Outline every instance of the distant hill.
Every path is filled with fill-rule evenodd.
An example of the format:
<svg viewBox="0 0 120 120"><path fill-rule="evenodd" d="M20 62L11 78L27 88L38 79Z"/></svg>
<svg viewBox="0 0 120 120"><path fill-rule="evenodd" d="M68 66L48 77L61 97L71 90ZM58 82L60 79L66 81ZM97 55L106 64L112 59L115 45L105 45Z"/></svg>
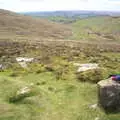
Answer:
<svg viewBox="0 0 120 120"><path fill-rule="evenodd" d="M116 12L104 11L45 11L41 12L37 11L35 12L25 12L20 14L22 14L31 16L36 17L43 18L47 18L48 20L61 23L68 24L74 23L76 21L80 19L90 18L90 17L105 16L120 16L120 12Z"/></svg>
<svg viewBox="0 0 120 120"><path fill-rule="evenodd" d="M22 38L27 39L34 38L38 39L43 38L58 38L62 39L68 37L70 34L71 36L71 31L69 27L64 25L51 22L44 19L39 19L24 15L19 14L9 11L0 9L0 39L6 38L10 39Z"/></svg>
<svg viewBox="0 0 120 120"><path fill-rule="evenodd" d="M73 25L73 39L82 40L93 41L97 41L97 42L99 41L104 42L102 41L112 42L116 42L120 41L120 17L112 16L101 16L97 17L93 17L89 18L76 21Z"/></svg>
<svg viewBox="0 0 120 120"><path fill-rule="evenodd" d="M34 16L40 17L44 17L55 16L53 17L58 16L72 18L78 17L81 18L91 17L96 16L101 16L105 15L106 17L106 15L111 16L120 16L120 12L116 12L102 11L50 11L46 12L48 11L42 12L37 11L35 12L26 12L22 13L22 14Z"/></svg>
<svg viewBox="0 0 120 120"><path fill-rule="evenodd" d="M42 18L30 17L32 16L18 14L13 12L0 9L0 40L4 40L5 39L18 41L23 40L30 41L37 41L47 39L55 40L64 39L80 40L85 41L104 41L111 42L120 41L120 16L117 15L120 13L114 12L116 13L110 12L96 12L94 11L93 13L98 15L99 13L99 16L89 17L82 19L76 19L73 23L68 25L52 22L46 19ZM68 12L70 17L71 16L75 14L89 14L89 11L81 11L83 12L78 11L65 11L66 15ZM62 14L65 12L63 11L59 11L55 12L49 12L44 14L49 14L54 15L54 13L58 14ZM56 16L58 20L63 19L64 19L64 17ZM67 20L65 21L69 23L69 18L68 18L64 20ZM44 13L43 11L42 15Z"/></svg>

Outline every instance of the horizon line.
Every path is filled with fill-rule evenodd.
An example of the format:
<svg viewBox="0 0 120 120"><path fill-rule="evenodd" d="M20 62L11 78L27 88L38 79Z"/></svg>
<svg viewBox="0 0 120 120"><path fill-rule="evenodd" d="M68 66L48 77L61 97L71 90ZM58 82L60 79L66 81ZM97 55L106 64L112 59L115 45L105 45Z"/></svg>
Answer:
<svg viewBox="0 0 120 120"><path fill-rule="evenodd" d="M31 11L20 11L16 13L29 12L63 12L64 11L68 12L72 11L70 12L75 11L79 11L92 12L114 12L118 13L116 12L120 13L120 11L116 10L41 10L43 11L39 10L33 11L35 10Z"/></svg>

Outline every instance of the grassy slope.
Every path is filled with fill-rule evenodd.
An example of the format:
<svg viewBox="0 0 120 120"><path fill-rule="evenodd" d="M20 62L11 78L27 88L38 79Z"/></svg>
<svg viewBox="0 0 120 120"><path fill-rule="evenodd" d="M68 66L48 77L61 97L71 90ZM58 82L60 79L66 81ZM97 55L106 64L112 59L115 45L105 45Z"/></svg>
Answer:
<svg viewBox="0 0 120 120"><path fill-rule="evenodd" d="M30 120L38 120L42 119L47 120L54 120L52 119L61 120L89 120L87 119L92 120L96 118L97 116L101 120L119 120L120 114L105 114L105 113L102 109L98 108L94 109L89 108L89 106L97 103L97 88L96 84L84 83L78 82L75 77L74 79L70 74L70 79L66 81L60 80L56 80L55 74L51 72L43 72L38 74L34 73L26 74L24 76L14 77L15 78L9 77L10 72L2 72L4 73L0 73L0 86L1 84L0 91L0 120ZM26 86L28 86L32 83L34 84L34 88L36 88L37 94L33 96L27 97L21 100L16 103L11 103L8 101L10 96L16 91L20 88L22 88Z"/></svg>
<svg viewBox="0 0 120 120"><path fill-rule="evenodd" d="M120 115L116 114L116 115L109 114L105 114L102 110L98 108L94 110L94 109L89 108L89 106L96 103L97 101L97 89L95 84L83 83L71 79L67 81L56 81L55 75L49 72L44 72L46 73L34 74L29 74L22 77L15 78L11 78L3 75L3 73L1 73L0 82L1 85L0 90L0 102L1 100L0 109L0 120L29 120L40 120L38 119L51 120L55 119L58 120L89 120L87 119L92 120L98 117L102 120L119 120ZM38 88L36 89L38 93L39 94L29 97L28 97L22 100L17 103L9 103L8 99L11 94L18 89L31 84L32 83L34 83L34 87ZM36 85L37 82L42 83L44 80L45 84ZM3 93L4 90L4 95Z"/></svg>
<svg viewBox="0 0 120 120"><path fill-rule="evenodd" d="M102 17L97 17L89 18L77 21L77 22L73 24L73 38L80 40L95 41L100 42L98 41L102 41L113 42L120 41L120 24L119 20L120 22L120 17L116 18L118 17L100 16Z"/></svg>

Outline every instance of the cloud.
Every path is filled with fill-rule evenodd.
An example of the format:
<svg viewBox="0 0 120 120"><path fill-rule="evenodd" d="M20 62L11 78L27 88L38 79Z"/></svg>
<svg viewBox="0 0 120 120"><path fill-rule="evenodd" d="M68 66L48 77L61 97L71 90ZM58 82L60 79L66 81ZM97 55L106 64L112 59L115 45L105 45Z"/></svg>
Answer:
<svg viewBox="0 0 120 120"><path fill-rule="evenodd" d="M107 0L110 1L115 2L119 2L119 0Z"/></svg>
<svg viewBox="0 0 120 120"><path fill-rule="evenodd" d="M47 11L51 10L49 11L60 10L108 10L113 11L111 10L117 11L119 10L120 12L120 0L98 0L100 1L96 0L0 0L0 8L7 9L14 11Z"/></svg>
<svg viewBox="0 0 120 120"><path fill-rule="evenodd" d="M108 0L108 2L113 3L120 3L120 1L118 0Z"/></svg>
<svg viewBox="0 0 120 120"><path fill-rule="evenodd" d="M48 1L50 0L19 0L22 2L39 2ZM79 3L79 1L82 2L88 2L88 0L78 0ZM58 1L59 2L61 0L56 0L56 3ZM51 1L52 1L53 0L51 0ZM66 1L67 0L65 0L65 1Z"/></svg>
<svg viewBox="0 0 120 120"><path fill-rule="evenodd" d="M0 4L5 4L3 3L5 2L0 0Z"/></svg>
<svg viewBox="0 0 120 120"><path fill-rule="evenodd" d="M120 5L120 1L118 0L108 0L109 4L113 5L118 6Z"/></svg>
<svg viewBox="0 0 120 120"><path fill-rule="evenodd" d="M0 2L0 4L5 4L2 2Z"/></svg>
<svg viewBox="0 0 120 120"><path fill-rule="evenodd" d="M82 2L88 2L88 0L79 0Z"/></svg>
<svg viewBox="0 0 120 120"><path fill-rule="evenodd" d="M88 0L79 0L77 1L84 2L88 2Z"/></svg>
<svg viewBox="0 0 120 120"><path fill-rule="evenodd" d="M19 0L22 2L43 2L45 0Z"/></svg>

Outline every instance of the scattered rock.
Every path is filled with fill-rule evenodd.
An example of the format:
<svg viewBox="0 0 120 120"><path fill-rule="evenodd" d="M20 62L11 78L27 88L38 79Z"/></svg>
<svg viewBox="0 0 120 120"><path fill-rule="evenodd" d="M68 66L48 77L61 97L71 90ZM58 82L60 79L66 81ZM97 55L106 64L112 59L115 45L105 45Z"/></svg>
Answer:
<svg viewBox="0 0 120 120"><path fill-rule="evenodd" d="M1 63L0 65L0 69L2 69L3 65Z"/></svg>
<svg viewBox="0 0 120 120"><path fill-rule="evenodd" d="M94 63L90 63L84 64L74 63L74 66L78 66L79 67L77 71L79 74L79 72L83 72L89 70L100 68L98 66L98 64Z"/></svg>
<svg viewBox="0 0 120 120"><path fill-rule="evenodd" d="M33 58L29 58L20 57L16 58L16 61L19 62L31 62L35 59Z"/></svg>
<svg viewBox="0 0 120 120"><path fill-rule="evenodd" d="M0 66L0 71L3 71L5 68L1 63Z"/></svg>
<svg viewBox="0 0 120 120"><path fill-rule="evenodd" d="M27 68L27 66L26 62L19 62L20 66L24 68Z"/></svg>
<svg viewBox="0 0 120 120"><path fill-rule="evenodd" d="M16 61L20 64L21 67L26 68L27 68L27 63L29 63L33 61L35 59L33 58L28 58L18 57L17 59L16 57Z"/></svg>
<svg viewBox="0 0 120 120"><path fill-rule="evenodd" d="M11 102L16 102L21 100L25 98L25 97L29 97L31 95L32 91L33 90L29 87L26 87L22 88L15 93L15 95L11 96L9 100Z"/></svg>
<svg viewBox="0 0 120 120"><path fill-rule="evenodd" d="M98 83L98 91L99 97L98 95L99 99L99 104L106 110L114 111L120 109L120 83L117 82L110 79L106 79L108 80L103 80L99 82Z"/></svg>
<svg viewBox="0 0 120 120"><path fill-rule="evenodd" d="M94 105L90 105L89 108L93 109L97 109L98 105L96 104L92 104Z"/></svg>
<svg viewBox="0 0 120 120"><path fill-rule="evenodd" d="M29 87L25 87L23 88L18 91L17 90L17 95L29 94L28 93L30 92L30 88Z"/></svg>
<svg viewBox="0 0 120 120"><path fill-rule="evenodd" d="M100 118L98 117L96 117L95 120L100 120Z"/></svg>

